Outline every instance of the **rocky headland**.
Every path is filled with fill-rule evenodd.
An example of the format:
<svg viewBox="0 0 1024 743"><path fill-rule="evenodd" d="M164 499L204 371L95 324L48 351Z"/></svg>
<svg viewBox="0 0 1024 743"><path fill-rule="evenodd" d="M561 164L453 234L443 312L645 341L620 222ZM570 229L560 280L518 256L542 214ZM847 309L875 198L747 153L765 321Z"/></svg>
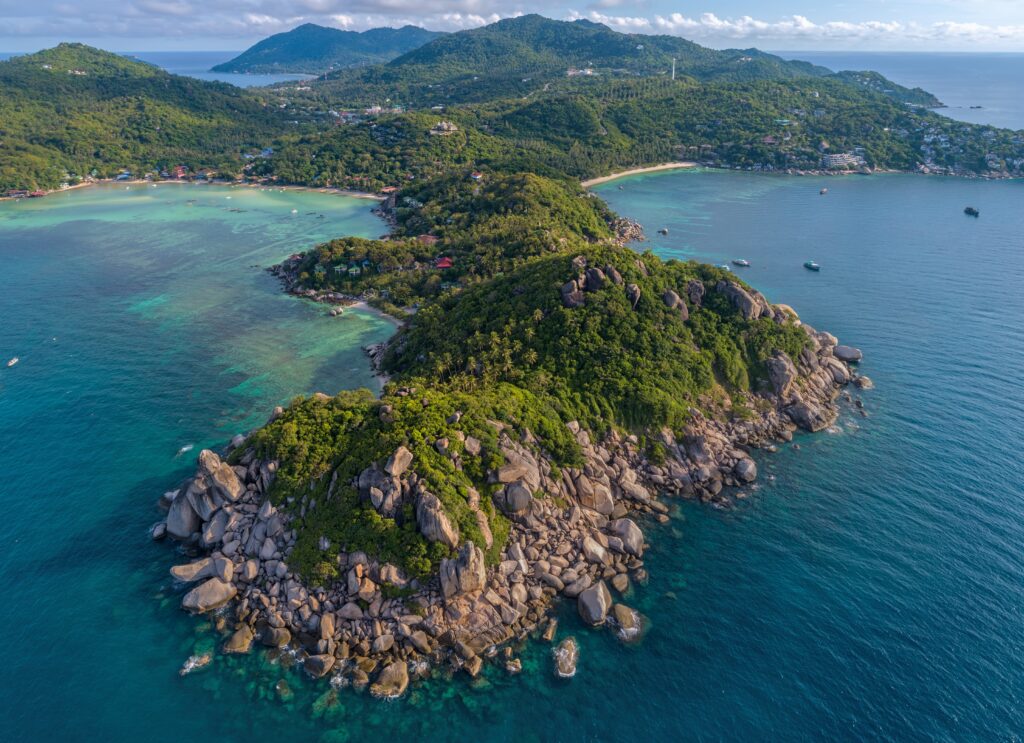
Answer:
<svg viewBox="0 0 1024 743"><path fill-rule="evenodd" d="M236 436L223 457L209 450L200 452L196 474L160 500L168 515L153 528L153 537L178 540L192 560L170 569L175 580L189 585L181 606L190 613L214 615L224 635L223 653L248 653L256 646L296 648L307 672L387 698L399 697L411 682L443 667L478 676L489 662L516 674L522 667L512 648L515 640L533 636L554 643L558 629L550 614L554 601L574 601L584 624L613 628L625 641L639 636L641 617L621 600L631 585L646 583L644 528L653 521L666 522L671 500L684 497L722 505L759 476L752 452L791 439L795 430L818 431L834 422L847 384L869 389L871 381L854 370L862 354L801 322L790 307L770 304L761 294L726 278L710 283L695 280L660 293L655 304L683 323L710 298L722 299L746 321L799 326L805 338L797 358L778 350L763 362L768 378L758 392L732 392L731 407L749 412L730 416L718 401L691 407L686 427L648 431L649 442L612 426L599 435L574 420L564 424L582 455L576 466L560 466L529 428L487 419L488 437L480 437L458 410L443 410L443 431L429 447L453 472L482 472L482 485L465 490L475 540L467 537L431 486L435 461L402 444L342 477L340 468L325 472L325 499L335 499L346 488L383 520L412 523L421 538L448 552L430 575L415 576L369 552L331 544L326 532L317 538L319 551L332 555L327 578L315 579L290 567L300 530L314 528L315 500L273 497L281 462L261 456L253 436ZM575 275L555 294L566 312L580 311L597 291L619 292L637 313L643 290L611 264L598 268L579 255L570 266ZM394 424L394 401L416 399L417 388L395 386L369 408L384 431ZM553 650L553 673L572 677L579 649L572 638L564 638ZM330 406L331 397L319 395L310 404ZM497 537L499 517L509 528Z"/></svg>

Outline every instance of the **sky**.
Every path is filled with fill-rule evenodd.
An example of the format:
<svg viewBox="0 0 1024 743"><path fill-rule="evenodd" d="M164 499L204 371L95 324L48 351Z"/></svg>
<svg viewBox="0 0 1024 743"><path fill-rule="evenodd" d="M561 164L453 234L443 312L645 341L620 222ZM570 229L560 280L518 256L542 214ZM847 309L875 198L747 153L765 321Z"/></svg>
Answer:
<svg viewBox="0 0 1024 743"><path fill-rule="evenodd" d="M240 50L265 37L307 22L353 30L410 24L450 31L475 27L506 17L533 12L564 20L586 18L625 32L678 35L715 48L755 46L766 50L993 51L1024 51L1024 0L790 0L126 0L0 0L0 52L29 52L63 41L79 41L115 51Z"/></svg>

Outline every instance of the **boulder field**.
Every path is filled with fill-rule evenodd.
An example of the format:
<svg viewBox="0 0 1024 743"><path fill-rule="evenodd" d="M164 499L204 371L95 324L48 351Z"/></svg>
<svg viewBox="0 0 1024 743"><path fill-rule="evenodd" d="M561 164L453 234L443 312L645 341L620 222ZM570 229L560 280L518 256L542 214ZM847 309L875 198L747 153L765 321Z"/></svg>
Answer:
<svg viewBox="0 0 1024 743"><path fill-rule="evenodd" d="M553 642L557 628L549 614L554 600L575 601L583 623L614 628L625 640L639 636L641 617L612 597L646 582L644 523L668 520L666 500L681 497L716 502L727 500L730 490L753 482L759 473L750 451L792 439L793 430L819 431L836 419L838 392L861 378L848 365L861 359L860 351L839 345L834 337L803 324L809 343L797 360L779 352L767 363L770 389L745 401L753 416L708 416L695 409L686 430L654 432L664 457L652 462L638 438L613 431L597 441L574 421L566 424L583 451L583 466L556 468L527 432L493 421L500 464L488 473L495 505L512 526L496 562L484 558L489 545L463 539L438 498L424 489L411 451L400 446L385 461L369 462L352 485L386 518L411 505L421 536L451 549L434 577L412 580L397 567L360 551L337 554L338 579L329 585L314 585L289 568L289 556L296 543L295 515L276 507L269 497L278 463L259 459L243 436L232 440L230 463L208 449L200 453L195 475L162 499L167 517L153 528L154 539L167 535L181 542L194 560L171 568L171 576L188 586L181 607L196 614L217 612L225 619L223 653L247 653L255 645L298 648L305 669L312 677L340 676L382 698L399 697L427 668L449 666L475 677L491 659L513 674L523 668L511 649L514 640L536 635ZM622 282L614 271L591 270L562 290L567 305L595 287ZM758 294L727 285L717 288L750 316L779 312ZM578 645L569 637L554 652L555 673L567 678L575 673ZM475 492L469 498L487 542L493 538ZM666 292L665 305L686 308L677 294ZM480 443L466 439L466 452L479 452ZM460 416L447 420L457 435Z"/></svg>

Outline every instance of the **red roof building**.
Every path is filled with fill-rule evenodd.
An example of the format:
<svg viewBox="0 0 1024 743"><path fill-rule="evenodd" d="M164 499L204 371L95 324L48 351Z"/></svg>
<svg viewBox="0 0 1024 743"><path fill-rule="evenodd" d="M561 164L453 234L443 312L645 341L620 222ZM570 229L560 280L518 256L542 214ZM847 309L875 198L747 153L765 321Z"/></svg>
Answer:
<svg viewBox="0 0 1024 743"><path fill-rule="evenodd" d="M449 269L453 267L453 261L450 257L444 256L445 257L438 258L435 263L435 267L439 269Z"/></svg>

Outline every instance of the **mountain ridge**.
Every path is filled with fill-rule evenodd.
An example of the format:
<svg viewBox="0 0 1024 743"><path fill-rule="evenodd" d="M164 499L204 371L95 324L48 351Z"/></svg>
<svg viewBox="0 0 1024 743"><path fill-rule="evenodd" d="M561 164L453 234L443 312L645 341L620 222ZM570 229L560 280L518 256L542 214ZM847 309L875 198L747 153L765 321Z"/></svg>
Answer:
<svg viewBox="0 0 1024 743"><path fill-rule="evenodd" d="M342 30L311 23L305 23L285 32L270 36L257 43L233 59L212 68L212 72L247 73L291 73L322 74L334 69L386 62L444 34L409 25L398 28L381 27L361 32Z"/></svg>

